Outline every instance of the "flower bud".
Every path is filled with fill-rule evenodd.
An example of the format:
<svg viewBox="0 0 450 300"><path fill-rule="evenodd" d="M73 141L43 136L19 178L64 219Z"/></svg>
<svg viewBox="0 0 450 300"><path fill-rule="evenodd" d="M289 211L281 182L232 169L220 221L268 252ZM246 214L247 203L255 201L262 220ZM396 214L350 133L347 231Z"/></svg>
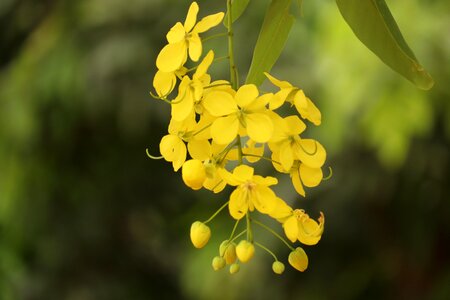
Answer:
<svg viewBox="0 0 450 300"><path fill-rule="evenodd" d="M199 221L195 221L191 226L190 233L190 237L194 247L199 248L203 248L208 242L210 238L211 234L210 228L206 225Z"/></svg>
<svg viewBox="0 0 450 300"><path fill-rule="evenodd" d="M225 251L227 248L229 244L229 240L225 240L220 244L219 249L219 255L223 257L225 253Z"/></svg>
<svg viewBox="0 0 450 300"><path fill-rule="evenodd" d="M274 273L278 274L282 274L284 272L285 268L284 264L283 263L279 261L275 261L272 265L272 269Z"/></svg>
<svg viewBox="0 0 450 300"><path fill-rule="evenodd" d="M226 240L222 242L219 248L219 250L220 256L224 257L226 261L226 264L231 264L235 262L236 260L236 245L235 243L231 243L227 240Z"/></svg>
<svg viewBox="0 0 450 300"><path fill-rule="evenodd" d="M215 271L217 271L223 268L226 264L225 259L223 257L217 256L215 257L214 257L212 262L212 266Z"/></svg>
<svg viewBox="0 0 450 300"><path fill-rule="evenodd" d="M237 246L236 249L236 253L239 260L244 263L248 262L253 256L255 251L255 249L254 245L246 240L242 240Z"/></svg>
<svg viewBox="0 0 450 300"><path fill-rule="evenodd" d="M231 264L235 262L237 257L236 252L236 247L235 243L230 243L232 244L229 244L225 251L224 255L225 261L226 259L226 264Z"/></svg>
<svg viewBox="0 0 450 300"><path fill-rule="evenodd" d="M301 247L297 247L296 249L289 254L288 260L290 265L299 271L303 272L307 269L308 263L308 258L305 252Z"/></svg>
<svg viewBox="0 0 450 300"><path fill-rule="evenodd" d="M234 274L238 272L239 272L240 268L240 265L237 263L235 263L231 265L229 269L230 274Z"/></svg>
<svg viewBox="0 0 450 300"><path fill-rule="evenodd" d="M185 184L189 187L195 190L202 188L203 184L206 179L206 175L205 168L203 164L200 160L192 159L185 162L182 167L182 178Z"/></svg>

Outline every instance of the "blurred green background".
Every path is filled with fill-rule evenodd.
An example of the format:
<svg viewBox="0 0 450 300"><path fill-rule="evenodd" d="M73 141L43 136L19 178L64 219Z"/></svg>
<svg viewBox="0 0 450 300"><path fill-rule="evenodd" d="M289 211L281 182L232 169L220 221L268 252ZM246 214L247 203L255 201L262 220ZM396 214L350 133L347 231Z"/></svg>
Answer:
<svg viewBox="0 0 450 300"><path fill-rule="evenodd" d="M285 49L272 74L303 88L323 112L323 124L307 133L321 141L328 151L327 165L332 166L334 176L302 199L296 196L287 177L282 177L277 193L297 206L306 208L315 218L321 210L326 216L326 231L317 247L305 247L310 259L309 269L302 274L289 267L281 277L271 272L271 257L261 251L233 277L225 270L214 272L210 265L220 242L227 237L233 223L225 213L211 224L213 238L201 251L193 249L189 239L190 224L195 220L204 220L217 209L227 196L189 190L167 162L149 160L144 153L146 148L157 155L159 140L166 132L170 114L168 106L149 97L157 52L165 45L165 34L176 21L183 20L190 2L177 0L39 0L0 0L0 299L66 299L70 300L117 299L450 299L450 10L450 2L443 0L387 1L412 49L437 82L430 92L421 91L386 67L356 39L341 17L333 1L304 1L303 18L298 17ZM238 66L244 78L268 1L253 0L245 14L236 24L236 51ZM225 1L199 0L200 16L226 9ZM256 232L286 262L289 251L280 243ZM227 52L224 38L207 42L205 48L215 47L219 57ZM226 62L220 62L211 68L215 79L228 77ZM223 32L221 26L204 35Z"/></svg>

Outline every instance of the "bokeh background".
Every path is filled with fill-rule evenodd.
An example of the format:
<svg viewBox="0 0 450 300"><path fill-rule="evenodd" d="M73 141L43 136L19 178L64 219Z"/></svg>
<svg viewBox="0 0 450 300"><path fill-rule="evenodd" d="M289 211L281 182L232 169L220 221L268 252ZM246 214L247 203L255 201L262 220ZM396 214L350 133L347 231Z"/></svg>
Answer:
<svg viewBox="0 0 450 300"><path fill-rule="evenodd" d="M110 299L450 299L450 2L443 0L388 1L407 41L437 82L430 92L421 91L386 67L356 39L341 17L333 0L304 1L303 16L294 8L297 18L283 54L271 73L303 88L323 112L323 125L307 132L321 141L328 151L327 165L333 168L333 177L301 199L295 195L287 177L282 177L278 192L295 205L305 208L315 217L322 210L326 216L326 230L318 246L305 248L310 258L310 268L302 274L290 268L280 277L271 272L271 257L261 251L233 277L225 270L214 272L210 264L221 240L227 237L233 223L225 213L211 224L213 235L211 242L200 252L191 246L188 232L192 221L206 219L224 202L228 192L218 196L206 191L190 191L167 162L150 160L145 154L146 147L157 156L159 140L166 132L170 113L168 106L149 97L157 53L165 43L165 34L176 21L183 20L190 2L177 0L39 0L0 0L0 300L60 299L75 300ZM239 70L244 78L268 1L254 1L236 25L236 52ZM199 0L200 16L225 9L225 1ZM283 245L256 232L285 261L289 252ZM205 47L217 49L217 56L226 54L226 39L208 41ZM228 77L226 62L219 62L212 67L213 78ZM205 35L223 32L223 26Z"/></svg>

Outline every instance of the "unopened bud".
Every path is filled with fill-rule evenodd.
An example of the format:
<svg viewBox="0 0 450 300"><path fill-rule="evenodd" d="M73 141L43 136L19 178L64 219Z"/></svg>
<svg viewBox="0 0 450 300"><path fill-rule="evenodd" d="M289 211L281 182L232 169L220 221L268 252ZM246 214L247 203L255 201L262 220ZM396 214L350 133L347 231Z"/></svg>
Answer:
<svg viewBox="0 0 450 300"><path fill-rule="evenodd" d="M285 268L284 264L283 263L279 261L275 261L272 265L272 269L274 273L278 274L282 274L284 272Z"/></svg>
<svg viewBox="0 0 450 300"><path fill-rule="evenodd" d="M297 247L296 249L289 254L288 260L291 266L298 270L302 272L306 270L308 265L308 258L305 252L301 247Z"/></svg>
<svg viewBox="0 0 450 300"><path fill-rule="evenodd" d="M202 188L203 184L206 179L206 175L205 168L203 164L200 160L192 159L185 162L182 167L182 178L185 184L191 188L195 190Z"/></svg>
<svg viewBox="0 0 450 300"><path fill-rule="evenodd" d="M190 233L190 237L194 247L198 248L202 248L207 244L209 240L211 235L211 231L209 227L203 223L199 221L195 221L191 226Z"/></svg>
<svg viewBox="0 0 450 300"><path fill-rule="evenodd" d="M223 257L217 256L215 257L214 257L212 262L212 266L215 271L217 271L223 268L226 264L225 259Z"/></svg>
<svg viewBox="0 0 450 300"><path fill-rule="evenodd" d="M241 240L243 241L240 241L236 248L236 253L239 260L244 263L248 262L253 256L255 251L255 249L254 245L246 240Z"/></svg>
<svg viewBox="0 0 450 300"><path fill-rule="evenodd" d="M238 272L239 272L240 269L240 265L236 263L235 263L231 265L229 269L230 274L234 274Z"/></svg>

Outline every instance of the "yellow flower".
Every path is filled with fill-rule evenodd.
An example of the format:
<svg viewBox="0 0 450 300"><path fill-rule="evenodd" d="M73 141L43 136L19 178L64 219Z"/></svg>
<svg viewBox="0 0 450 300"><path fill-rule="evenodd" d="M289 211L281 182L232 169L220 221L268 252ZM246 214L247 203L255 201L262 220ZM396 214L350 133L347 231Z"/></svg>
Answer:
<svg viewBox="0 0 450 300"><path fill-rule="evenodd" d="M272 152L272 159L274 168L281 173L289 173L291 177L294 187L300 195L305 196L305 191L302 184L308 187L315 187L323 180L323 174L321 169L326 159L326 152L323 146L318 142L312 139L303 139L298 135L303 132L306 127L304 123L296 116L291 116L284 118L274 115L271 115L273 121L276 129L272 138L269 143L269 147Z"/></svg>
<svg viewBox="0 0 450 300"><path fill-rule="evenodd" d="M175 87L177 82L177 78L182 78L186 74L187 70L185 67L181 67L181 68L173 72L165 72L158 70L154 77L153 81L153 85L156 92L158 96L164 99L172 92Z"/></svg>
<svg viewBox="0 0 450 300"><path fill-rule="evenodd" d="M186 160L188 150L192 158L203 161L209 158L211 154L211 146L207 139L201 137L195 134L200 131L204 126L201 121L199 123L195 122L194 115L192 115L182 122L178 122L172 119L169 125L169 134L162 138L160 144L160 152L166 161L172 162L174 171L178 171ZM187 149L185 143L185 142L187 142Z"/></svg>
<svg viewBox="0 0 450 300"><path fill-rule="evenodd" d="M193 112L195 105L199 103L202 98L204 86L207 86L210 82L210 77L207 73L207 71L212 62L214 58L214 54L211 49L202 61L198 66L193 76L192 81L188 75L184 76L179 86L178 96L176 97L171 106L172 107L171 114L172 118L177 121L183 121Z"/></svg>
<svg viewBox="0 0 450 300"><path fill-rule="evenodd" d="M288 259L290 265L299 271L303 272L307 269L308 265L308 258L305 252L301 247L297 247L296 249L289 254Z"/></svg>
<svg viewBox="0 0 450 300"><path fill-rule="evenodd" d="M230 196L229 207L229 211L232 217L236 219L241 219L248 211L252 211L256 208L259 212L267 214L271 212L275 208L277 195L268 187L278 183L277 179L273 177L263 177L258 175L254 175L254 168L244 165L240 165L233 170L233 173L230 173L224 169L219 170L221 177L229 184L237 187Z"/></svg>
<svg viewBox="0 0 450 300"><path fill-rule="evenodd" d="M193 159L185 162L182 167L182 178L185 184L190 187L194 190L197 190L201 188L206 178L206 174L204 165L203 164L200 160Z"/></svg>
<svg viewBox="0 0 450 300"><path fill-rule="evenodd" d="M239 260L244 263L248 262L253 256L255 251L255 248L253 244L246 240L241 240L237 246L236 249L236 254Z"/></svg>
<svg viewBox="0 0 450 300"><path fill-rule="evenodd" d="M299 135L306 129L306 125L296 116L289 116L283 119L283 118L272 115L272 119L275 125L276 130L273 136L269 145L274 157L278 157L280 163L284 170L290 170L296 157L297 146L303 142Z"/></svg>
<svg viewBox="0 0 450 300"><path fill-rule="evenodd" d="M269 105L270 109L273 110L279 107L286 101L291 102L296 108L299 113L303 118L308 120L312 122L316 126L321 124L321 114L319 110L309 98L305 96L303 90L293 86L288 82L279 80L267 73L264 73L269 80L276 86L280 88L280 91L276 93Z"/></svg>
<svg viewBox="0 0 450 300"><path fill-rule="evenodd" d="M210 114L218 118L213 123L211 129L211 134L214 141L219 144L229 144L238 134L241 130L246 129L249 137L254 141L258 143L265 143L270 139L273 133L273 124L271 119L268 115L266 105L274 94L266 94L258 97L259 93L257 87L252 84L240 86L234 97L227 92L223 91L213 91L207 95L203 101L203 105Z"/></svg>
<svg viewBox="0 0 450 300"><path fill-rule="evenodd" d="M198 61L202 52L202 43L199 34L204 32L217 25L223 20L224 13L222 12L211 15L205 17L196 24L199 8L197 3L193 2L190 6L184 24L177 22L170 30L166 36L168 43L161 51L158 56L156 62L158 69L164 72L172 72L180 68L186 62L189 50L189 57L194 61Z"/></svg>
<svg viewBox="0 0 450 300"><path fill-rule="evenodd" d="M209 227L203 223L199 221L196 221L191 225L190 234L191 241L195 248L202 248L207 244L209 240L211 235L211 231Z"/></svg>
<svg viewBox="0 0 450 300"><path fill-rule="evenodd" d="M325 217L321 211L319 219L318 218L319 223L312 219L306 214L304 210L300 209L295 209L289 217L284 221L283 226L285 233L289 240L293 242L297 240L306 245L314 245L318 243L321 238L324 228Z"/></svg>
<svg viewBox="0 0 450 300"><path fill-rule="evenodd" d="M303 163L299 161L295 161L290 171L290 175L293 185L295 189L300 195L305 196L305 191L303 185L310 187L314 187L319 185L323 178L323 173L321 167L315 168L310 167Z"/></svg>

